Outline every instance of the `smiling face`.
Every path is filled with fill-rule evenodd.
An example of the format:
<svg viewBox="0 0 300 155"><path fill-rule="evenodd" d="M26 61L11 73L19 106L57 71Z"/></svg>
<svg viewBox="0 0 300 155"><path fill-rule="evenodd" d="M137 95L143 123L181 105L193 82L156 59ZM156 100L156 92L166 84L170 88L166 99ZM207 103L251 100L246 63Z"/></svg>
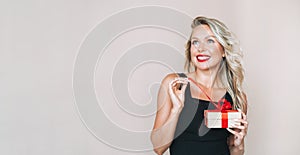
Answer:
<svg viewBox="0 0 300 155"><path fill-rule="evenodd" d="M216 69L219 67L224 55L224 51L222 46L217 40L215 36L209 27L210 26L204 25L200 25L196 27L193 30L191 37L191 45L190 49L191 55L190 53L192 63L194 64L197 70L201 70Z"/></svg>

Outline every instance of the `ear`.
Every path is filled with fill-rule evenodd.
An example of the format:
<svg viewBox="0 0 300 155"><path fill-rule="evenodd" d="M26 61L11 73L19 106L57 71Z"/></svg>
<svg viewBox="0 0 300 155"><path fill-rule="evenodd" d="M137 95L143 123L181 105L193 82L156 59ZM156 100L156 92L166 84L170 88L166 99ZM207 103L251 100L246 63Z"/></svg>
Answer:
<svg viewBox="0 0 300 155"><path fill-rule="evenodd" d="M226 54L225 56L225 50L223 46L222 47L223 50L221 50L222 57L225 58Z"/></svg>

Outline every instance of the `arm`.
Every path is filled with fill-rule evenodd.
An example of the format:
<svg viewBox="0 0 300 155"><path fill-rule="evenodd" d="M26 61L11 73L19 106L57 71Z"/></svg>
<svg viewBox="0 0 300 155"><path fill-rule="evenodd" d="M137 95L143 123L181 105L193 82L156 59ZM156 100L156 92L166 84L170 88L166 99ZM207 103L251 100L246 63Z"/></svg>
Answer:
<svg viewBox="0 0 300 155"><path fill-rule="evenodd" d="M232 143L230 144L229 144L230 154L233 155L243 155L244 153L244 140L242 140L240 144L237 146L234 145L234 140L235 136L231 135L229 138L229 143Z"/></svg>
<svg viewBox="0 0 300 155"><path fill-rule="evenodd" d="M159 155L162 155L169 147L174 137L174 135L179 116L183 107L184 99L184 93L186 86L187 82L180 79L175 79L178 77L177 74L168 74L164 79L161 84L158 94L157 105L157 111L153 129L151 135L151 140L154 147L154 151ZM184 84L180 91L177 87L180 82Z"/></svg>

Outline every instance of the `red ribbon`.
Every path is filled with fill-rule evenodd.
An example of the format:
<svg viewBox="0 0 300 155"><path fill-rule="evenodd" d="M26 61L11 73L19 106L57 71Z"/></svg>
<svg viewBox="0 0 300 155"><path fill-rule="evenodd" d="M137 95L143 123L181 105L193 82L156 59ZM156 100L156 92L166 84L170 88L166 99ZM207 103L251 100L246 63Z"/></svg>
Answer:
<svg viewBox="0 0 300 155"><path fill-rule="evenodd" d="M191 81L197 85L200 89L206 96L216 108L215 110L208 110L206 111L217 112L221 112L222 115L221 120L221 124L222 128L227 128L228 126L228 112L237 112L237 110L231 110L232 108L231 103L224 98L220 99L218 102L218 104L214 103L207 93L203 90L201 86L191 78L187 78ZM221 102L223 102L223 103L221 107Z"/></svg>
<svg viewBox="0 0 300 155"><path fill-rule="evenodd" d="M227 128L228 126L228 112L224 113L222 111L222 120L221 118L222 122L221 126L222 124L222 128Z"/></svg>
<svg viewBox="0 0 300 155"><path fill-rule="evenodd" d="M231 110L232 108L230 102L228 101L224 98L220 99L218 102L218 104L214 103L207 93L203 90L201 86L191 78L188 78L188 79L197 85L200 89L206 96L217 109L221 111L224 110ZM221 102L223 102L223 104L221 107Z"/></svg>

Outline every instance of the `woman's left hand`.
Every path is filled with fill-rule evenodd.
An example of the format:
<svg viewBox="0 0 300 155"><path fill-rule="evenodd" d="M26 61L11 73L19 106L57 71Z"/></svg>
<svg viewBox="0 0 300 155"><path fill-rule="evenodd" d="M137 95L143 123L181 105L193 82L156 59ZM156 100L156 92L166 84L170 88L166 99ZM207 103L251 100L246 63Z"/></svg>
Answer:
<svg viewBox="0 0 300 155"><path fill-rule="evenodd" d="M242 144L245 136L246 136L248 127L248 124L246 114L239 109L238 109L242 114L242 118L240 119L235 120L235 124L231 127L234 129L227 128L228 131L233 134L233 138L231 142L232 145L233 143L233 146L238 146Z"/></svg>

